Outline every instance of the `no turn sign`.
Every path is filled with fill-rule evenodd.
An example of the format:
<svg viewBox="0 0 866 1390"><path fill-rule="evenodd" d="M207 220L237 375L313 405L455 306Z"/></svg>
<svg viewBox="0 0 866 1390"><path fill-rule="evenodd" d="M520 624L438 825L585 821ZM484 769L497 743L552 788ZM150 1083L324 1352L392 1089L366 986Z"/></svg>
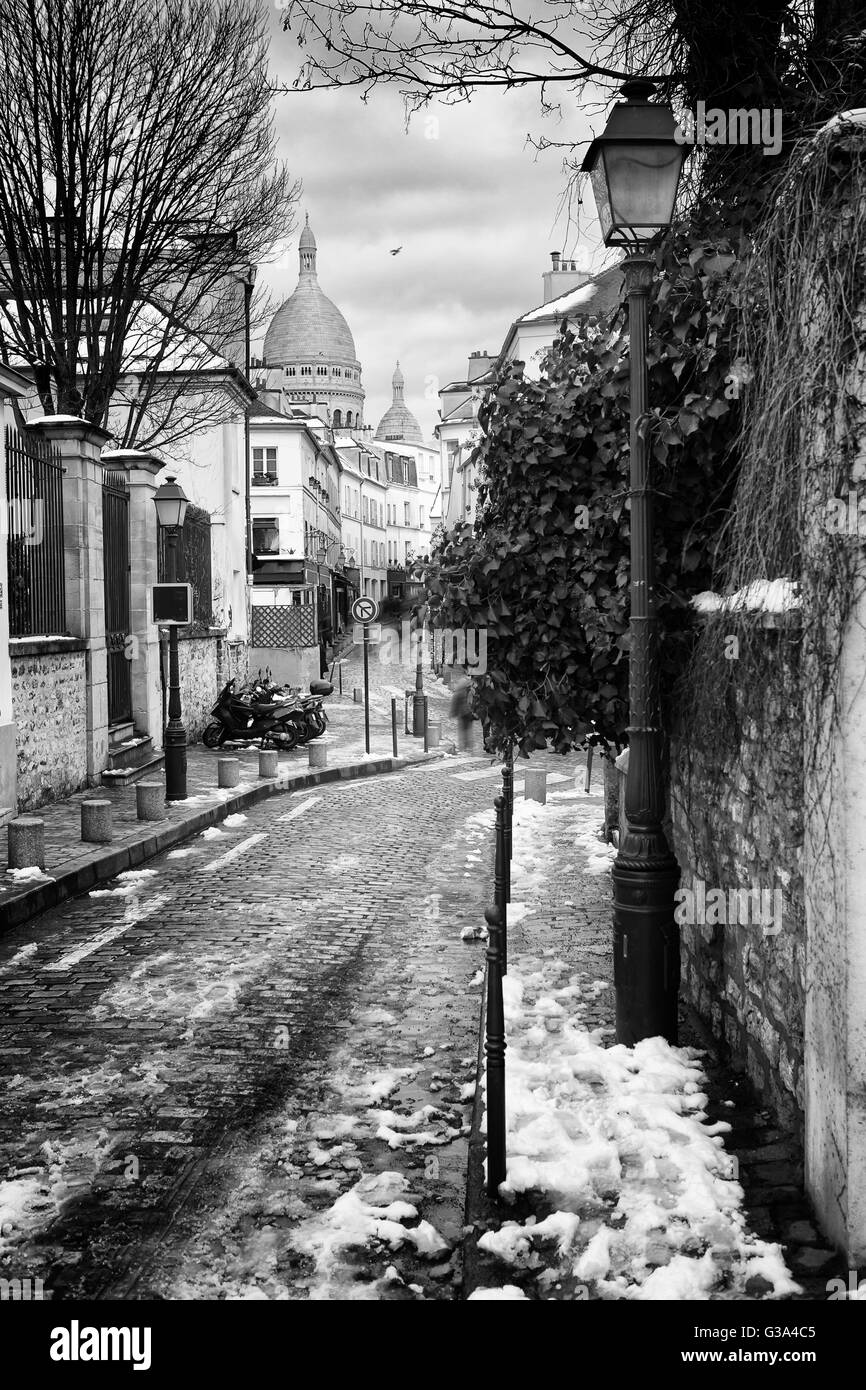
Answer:
<svg viewBox="0 0 866 1390"><path fill-rule="evenodd" d="M376 600L368 596L360 596L353 601L351 611L355 621L366 624L377 620L379 613L379 604Z"/></svg>

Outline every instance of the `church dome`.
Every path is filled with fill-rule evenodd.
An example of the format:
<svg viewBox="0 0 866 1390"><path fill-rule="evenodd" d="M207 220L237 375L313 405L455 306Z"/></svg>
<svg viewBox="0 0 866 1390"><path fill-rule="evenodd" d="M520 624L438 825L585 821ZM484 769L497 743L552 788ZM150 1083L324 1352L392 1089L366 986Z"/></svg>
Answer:
<svg viewBox="0 0 866 1390"><path fill-rule="evenodd" d="M404 402L404 379L398 360L392 380L392 404L380 420L376 433L376 439L383 441L423 442L422 431L416 419Z"/></svg>
<svg viewBox="0 0 866 1390"><path fill-rule="evenodd" d="M357 364L356 349L350 329L342 313L320 288L316 270L316 242L308 218L299 240L300 272L298 284L294 292L277 310L266 333L264 345L264 358L267 366L282 366L294 363L311 363L328 362Z"/></svg>

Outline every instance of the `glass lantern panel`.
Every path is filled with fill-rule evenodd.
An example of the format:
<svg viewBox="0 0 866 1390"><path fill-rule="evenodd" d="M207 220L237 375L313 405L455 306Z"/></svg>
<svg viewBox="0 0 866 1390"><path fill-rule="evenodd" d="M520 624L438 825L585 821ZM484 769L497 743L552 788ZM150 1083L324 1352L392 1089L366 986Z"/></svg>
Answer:
<svg viewBox="0 0 866 1390"><path fill-rule="evenodd" d="M610 145L603 152L610 202L611 226L629 228L637 240L650 238L671 222L684 151L680 146L665 144Z"/></svg>

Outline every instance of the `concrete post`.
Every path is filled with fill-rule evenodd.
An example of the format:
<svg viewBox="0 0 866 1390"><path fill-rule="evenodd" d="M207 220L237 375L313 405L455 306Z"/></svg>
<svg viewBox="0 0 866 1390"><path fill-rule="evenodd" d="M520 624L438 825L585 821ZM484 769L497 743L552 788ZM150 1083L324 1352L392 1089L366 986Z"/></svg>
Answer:
<svg viewBox="0 0 866 1390"><path fill-rule="evenodd" d="M165 788L162 782L143 781L136 783L136 803L138 820L150 821L161 820L166 816L165 799Z"/></svg>
<svg viewBox="0 0 866 1390"><path fill-rule="evenodd" d="M327 766L327 745L319 741L315 741L308 744L308 766L311 768L322 768Z"/></svg>
<svg viewBox="0 0 866 1390"><path fill-rule="evenodd" d="M235 757L224 757L218 759L218 788L232 788L238 786L240 779L240 760Z"/></svg>
<svg viewBox="0 0 866 1390"><path fill-rule="evenodd" d="M81 811L81 838L82 842L103 843L110 842L112 838L112 802L107 799L85 799L80 803Z"/></svg>
<svg viewBox="0 0 866 1390"><path fill-rule="evenodd" d="M20 817L8 823L8 867L18 869L34 867L44 870L45 862L44 819L32 817Z"/></svg>
<svg viewBox="0 0 866 1390"><path fill-rule="evenodd" d="M87 771L89 785L97 785L108 761L108 708L103 551L102 472L100 451L111 437L106 431L78 417L52 416L29 422L28 427L59 449L64 470L63 486L66 616L69 634L87 639L86 669Z"/></svg>
<svg viewBox="0 0 866 1390"><path fill-rule="evenodd" d="M132 714L136 732L150 735L155 749L162 746L162 715L158 629L152 620L151 591L158 578L158 522L153 498L157 489L156 476L163 466L162 460L148 452L126 449L102 452L102 461L105 466L125 471L129 486L130 622L129 652L131 661Z"/></svg>
<svg viewBox="0 0 866 1390"><path fill-rule="evenodd" d="M278 750L272 750L262 749L259 753L259 778L264 779L271 779L277 777L279 769L278 762Z"/></svg>
<svg viewBox="0 0 866 1390"><path fill-rule="evenodd" d="M524 799L537 801L542 804L546 804L547 794L547 789L546 785L547 773L545 769L527 769L525 774L524 789Z"/></svg>

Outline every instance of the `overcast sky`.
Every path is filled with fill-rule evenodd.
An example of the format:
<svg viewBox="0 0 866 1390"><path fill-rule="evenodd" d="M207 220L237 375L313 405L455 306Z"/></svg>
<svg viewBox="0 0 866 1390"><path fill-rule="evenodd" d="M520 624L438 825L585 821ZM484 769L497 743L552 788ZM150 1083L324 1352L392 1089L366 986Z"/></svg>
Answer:
<svg viewBox="0 0 866 1390"><path fill-rule="evenodd" d="M294 290L298 271L297 239L307 211L318 243L318 273L321 287L347 317L362 366L367 422L376 425L390 402L393 367L398 357L406 380L406 398L428 439L437 419L438 401L425 395L425 379L444 384L465 374L467 357L477 349L498 353L512 320L543 301L541 276L556 248L599 269L605 256L598 246L594 210L582 209L580 237L557 212L565 182L559 150L538 155L525 144L528 132L555 139L584 140L603 127L604 111L566 113L561 121L540 118L536 94L487 92L458 107L436 106L414 117L406 134L399 93L381 88L363 105L356 90L287 94L275 98L281 155L303 186L296 233L280 263L260 268L259 276L279 303ZM272 71L275 77L290 81L298 68L295 39L279 30L279 14L273 9ZM438 138L431 138L427 114L438 117Z"/></svg>

